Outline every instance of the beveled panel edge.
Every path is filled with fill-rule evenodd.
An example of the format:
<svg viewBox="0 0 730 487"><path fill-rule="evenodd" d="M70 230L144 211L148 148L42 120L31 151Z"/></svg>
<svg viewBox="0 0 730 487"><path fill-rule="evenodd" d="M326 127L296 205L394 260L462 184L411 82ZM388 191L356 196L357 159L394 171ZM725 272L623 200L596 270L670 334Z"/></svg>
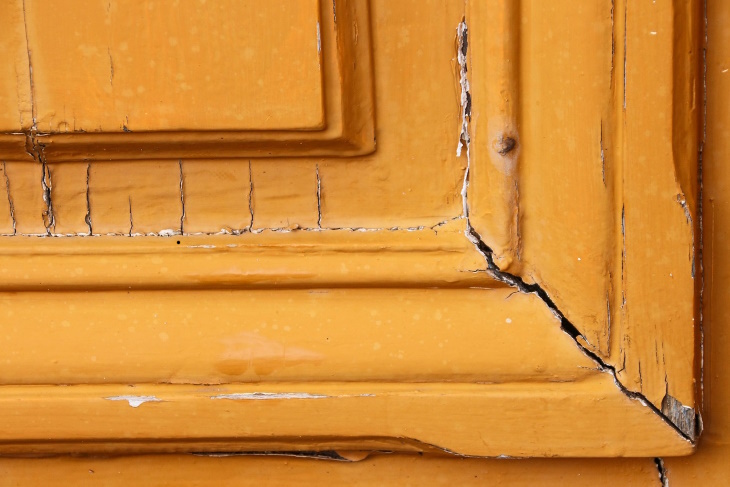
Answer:
<svg viewBox="0 0 730 487"><path fill-rule="evenodd" d="M252 451L341 450L384 448L396 451L440 451L468 457L496 457L675 456L691 454L694 446L646 408L617 391L609 375L598 372L582 382L490 385L468 384L335 383L227 385L223 386L163 385L44 386L0 387L0 415L5 425L0 443L0 453L7 455L61 453L124 453L194 451Z"/></svg>
<svg viewBox="0 0 730 487"><path fill-rule="evenodd" d="M31 128L27 135L33 139L32 146L35 160L47 163L81 161L149 160L172 159L237 159L251 157L346 157L370 154L375 150L375 121L370 37L369 0L356 0L349 2L339 0L335 2L321 1L322 37L323 62L322 71L325 93L325 113L326 125L323 130L263 131L170 131L114 133L50 134ZM26 153L16 153L12 143L4 144L0 138L0 157L7 160L29 160ZM357 56L358 63L357 71L342 56ZM335 8L340 18L338 23L335 17ZM0 134L4 138L16 134Z"/></svg>
<svg viewBox="0 0 730 487"><path fill-rule="evenodd" d="M456 219L431 227L398 228L308 229L270 229L237 234L181 235L172 230L164 230L155 236L30 236L0 236L0 291L106 290L121 289L245 289L328 287L398 287L402 288L457 287L505 287L487 274L483 257L464 237L464 220ZM342 264L354 269L343 273Z"/></svg>

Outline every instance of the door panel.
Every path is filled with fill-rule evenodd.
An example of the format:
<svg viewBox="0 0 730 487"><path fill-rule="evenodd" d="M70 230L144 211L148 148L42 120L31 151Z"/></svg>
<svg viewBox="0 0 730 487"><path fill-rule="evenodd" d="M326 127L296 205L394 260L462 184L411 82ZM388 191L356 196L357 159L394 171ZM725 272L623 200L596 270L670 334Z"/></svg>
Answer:
<svg viewBox="0 0 730 487"><path fill-rule="evenodd" d="M11 116L1 119L3 164L0 311L5 341L0 414L12 420L0 442L5 453L365 449L448 451L477 456L632 456L691 454L696 436L695 381L697 184L699 3L553 2L387 2L383 1L182 3L25 0L8 4L2 48L15 61L4 68Z"/></svg>

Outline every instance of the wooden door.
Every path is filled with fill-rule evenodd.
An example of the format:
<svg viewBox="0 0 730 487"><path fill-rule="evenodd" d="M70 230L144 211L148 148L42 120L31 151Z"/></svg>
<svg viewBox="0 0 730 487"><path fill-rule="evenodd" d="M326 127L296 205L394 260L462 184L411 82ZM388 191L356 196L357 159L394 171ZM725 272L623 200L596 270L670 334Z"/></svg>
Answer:
<svg viewBox="0 0 730 487"><path fill-rule="evenodd" d="M498 2L335 0L178 2L67 0L24 0L2 4L0 151L5 185L0 184L0 325L3 331L0 451L8 454L69 453L312 451L442 451L471 456L649 456L690 454L698 434L696 363L698 267L698 143L701 132L700 2Z"/></svg>

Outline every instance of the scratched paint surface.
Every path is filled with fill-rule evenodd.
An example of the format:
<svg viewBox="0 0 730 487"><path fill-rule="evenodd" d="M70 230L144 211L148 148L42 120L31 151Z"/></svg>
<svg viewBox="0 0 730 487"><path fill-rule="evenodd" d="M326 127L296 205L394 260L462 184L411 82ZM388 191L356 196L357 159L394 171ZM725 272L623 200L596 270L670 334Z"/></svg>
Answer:
<svg viewBox="0 0 730 487"><path fill-rule="evenodd" d="M4 3L10 28L1 33L0 51L14 61L3 66L0 104L13 113L0 119L0 245L4 279L0 293L9 345L5 354L5 385L65 383L90 388L122 383L214 384L295 381L423 382L516 385L492 401L511 409L521 394L540 399L519 410L524 420L551 422L545 442L506 441L516 455L688 453L694 436L695 236L698 222L693 151L697 148L696 73L680 60L697 38L695 4L628 8L625 2L602 1L576 8L571 1L521 3L387 2L301 2L281 16L278 2L254 9L246 2L213 7L182 5L166 16L151 2L90 2L81 26L70 20L82 1L54 13L42 1ZM641 445L620 430L600 429L579 445L556 432L578 426L541 413L547 400L551 414L591 403L588 390L607 402L583 413L586 421L636 425L655 440ZM253 158L197 152L199 130L242 132ZM470 454L505 454L495 444L458 434L428 430L429 441ZM147 413L178 406L153 390L138 395L104 389L105 398ZM190 157L128 157L146 133L190 151ZM294 403L316 397L346 399L341 393L297 387L281 391ZM271 397L266 389L218 394L247 404ZM135 18L148 18L163 26L127 40ZM379 423L369 432L387 436L416 435L417 423L407 433ZM472 408L492 392L460 391ZM290 132L321 133L323 138L293 143ZM541 395L536 387L552 382L570 384ZM270 43L271 25L291 27ZM612 435L612 447L602 450L599 432ZM279 434L298 435L272 416ZM634 51L652 53L652 63L631 56ZM553 28L568 17L577 30ZM199 59L201 35L211 52ZM642 144L647 133L656 135L655 145ZM64 139L77 145L61 154ZM172 423L157 432L175 435ZM43 305L29 307L45 290ZM349 435L365 434L355 422ZM92 404L103 415L112 406ZM376 110L366 102L374 89ZM369 398L365 389L349 398ZM249 29L229 30L236 21ZM156 47L145 55L143 41Z"/></svg>

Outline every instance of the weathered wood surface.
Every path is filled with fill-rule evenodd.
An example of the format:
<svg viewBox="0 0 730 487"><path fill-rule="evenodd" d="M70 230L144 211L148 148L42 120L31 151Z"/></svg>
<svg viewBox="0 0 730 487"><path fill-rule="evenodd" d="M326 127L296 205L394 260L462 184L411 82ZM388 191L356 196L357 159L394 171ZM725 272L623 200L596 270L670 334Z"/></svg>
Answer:
<svg viewBox="0 0 730 487"><path fill-rule="evenodd" d="M297 433L317 404L302 407L295 422L290 410L244 402L236 414L268 414L272 448L316 448L296 436L326 436L321 445L355 445L347 438L382 437L389 447L402 436L470 455L646 455L690 453L695 435L698 250L697 152L701 129L700 2L482 2L302 2L279 17L282 3L270 2L253 15L250 1L200 6L186 3L168 17L149 1L50 3L28 0L4 3L0 51L9 61L0 68L0 171L0 286L6 342L4 383L13 394L4 414L35 419L64 395L25 401L30 385L76 384L81 394L67 398L69 421L87 414L123 420L137 436L127 449L141 449L152 415L213 418L222 413L190 389L166 384L255 384L254 392L274 391L280 381L301 382L300 392L330 396L337 429L315 421ZM117 410L97 395L126 396L127 384L153 396L174 395L176 400ZM265 430L236 430L235 442L210 425L206 447L250 449ZM379 413L366 421L345 421L370 408L367 400L338 401L340 381L359 384L358 394L375 394ZM415 409L446 415L445 405L465 412L454 429L431 426L432 415L416 416L405 431L394 427ZM81 444L60 424L46 447L29 437L25 449L48 451L69 440L69 452ZM185 450L183 424L171 421L155 432ZM97 432L93 423L85 433L117 450L115 433ZM19 453L23 428L0 447ZM429 395L408 387L422 381L436 392ZM157 29L146 29L137 18L156 20ZM69 21L81 9L85 22ZM463 436L466 428L483 437ZM248 29L231 30L232 21Z"/></svg>

